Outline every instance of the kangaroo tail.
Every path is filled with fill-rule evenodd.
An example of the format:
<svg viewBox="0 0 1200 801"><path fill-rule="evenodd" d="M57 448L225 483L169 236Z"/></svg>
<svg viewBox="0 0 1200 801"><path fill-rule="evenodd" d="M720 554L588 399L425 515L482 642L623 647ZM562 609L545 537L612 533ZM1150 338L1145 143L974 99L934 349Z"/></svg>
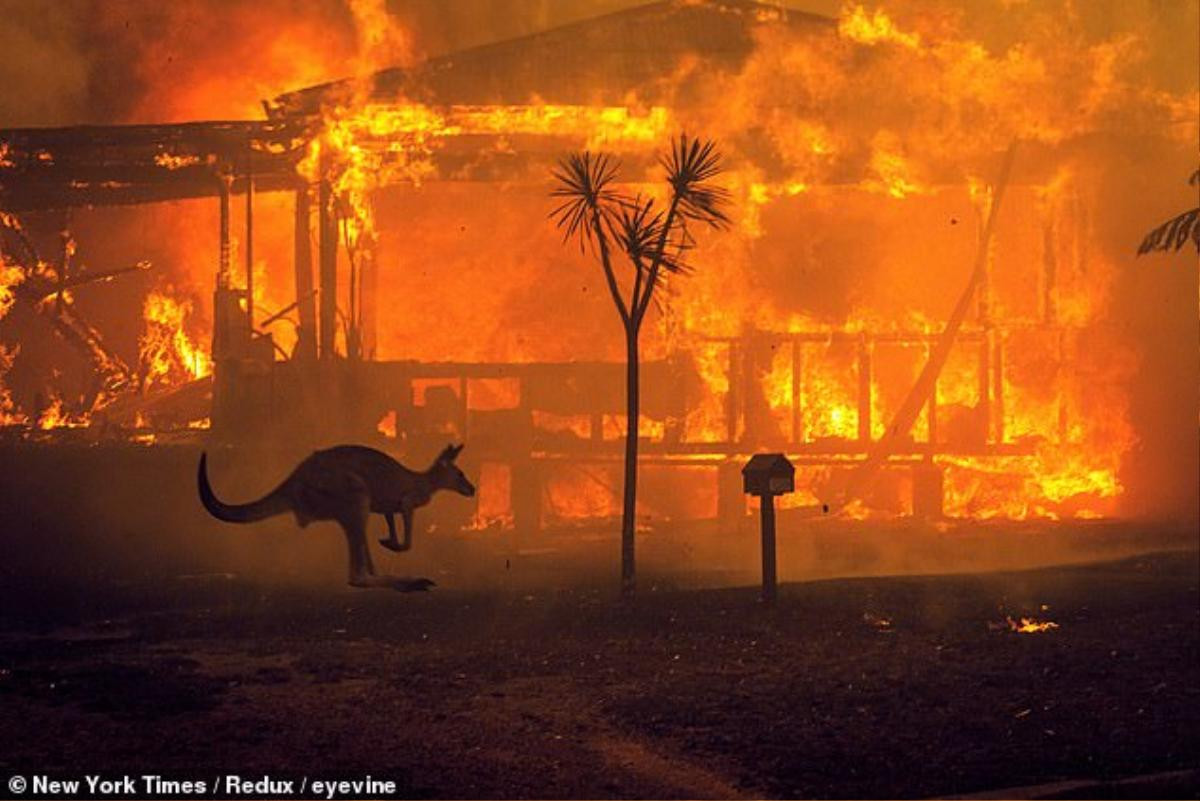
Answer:
<svg viewBox="0 0 1200 801"><path fill-rule="evenodd" d="M233 523L247 523L262 520L291 510L291 505L281 491L282 485L258 500L246 504L234 505L226 504L216 497L208 480L206 466L206 454L202 454L198 468L197 481L200 500L210 514L221 521Z"/></svg>

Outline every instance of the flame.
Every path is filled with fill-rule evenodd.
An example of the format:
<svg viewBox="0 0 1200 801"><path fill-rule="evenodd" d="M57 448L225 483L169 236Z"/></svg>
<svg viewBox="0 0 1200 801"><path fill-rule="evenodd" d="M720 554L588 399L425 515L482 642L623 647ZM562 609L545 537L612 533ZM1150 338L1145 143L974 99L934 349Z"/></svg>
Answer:
<svg viewBox="0 0 1200 801"><path fill-rule="evenodd" d="M169 170L177 170L185 167L199 165L203 161L199 156L193 155L179 155L166 152L161 152L155 155L154 161L159 166Z"/></svg>
<svg viewBox="0 0 1200 801"><path fill-rule="evenodd" d="M178 299L163 291L155 290L148 294L143 305L144 331L139 340L139 354L144 386L172 386L207 376L212 370L211 360L207 352L195 343L186 330L186 324L192 312L192 302Z"/></svg>
<svg viewBox="0 0 1200 801"><path fill-rule="evenodd" d="M36 422L37 427L42 430L50 430L64 428L77 428L89 426L89 421L86 417L74 414L66 410L64 402L61 397L53 396L49 405L40 414Z"/></svg>
<svg viewBox="0 0 1200 801"><path fill-rule="evenodd" d="M11 368L14 359L19 351L19 346L9 347L0 344L0 426L24 424L28 422L27 418L16 409L10 391L4 382L4 377Z"/></svg>
<svg viewBox="0 0 1200 801"><path fill-rule="evenodd" d="M914 33L907 33L899 29L883 9L877 9L871 14L860 4L846 4L842 9L838 22L838 31L841 36L858 43L872 46L882 42L891 42L913 50L921 45L920 36Z"/></svg>
<svg viewBox="0 0 1200 801"><path fill-rule="evenodd" d="M5 260L0 263L0 321L5 317L15 301L14 289L24 280L24 272L20 267Z"/></svg>
<svg viewBox="0 0 1200 801"><path fill-rule="evenodd" d="M562 146L641 154L658 149L680 128L715 136L728 156L724 181L735 201L733 231L695 233L695 275L670 287L670 325L646 328L646 353L690 358L700 385L688 398L683 437L688 443L723 443L741 436L729 413L747 389L757 394L772 443L860 453L860 413L870 408L870 437L880 437L916 375L929 336L938 334L974 257L974 244L997 189L982 178L1013 139L1052 145L1117 128L1134 137L1159 130L1193 147L1197 101L1138 84L1136 70L1147 54L1135 35L1087 40L1084 25L1049 26L1017 14L1002 45L971 31L971 18L846 3L834 38L795 36L786 25L762 25L743 67L697 90L682 83L699 67L696 55L681 58L650 106L631 96L624 106L562 105L531 97L526 104L434 106L373 96L372 70L409 63L417 43L387 13L385 0L350 0L354 41L298 15L261 27L218 59L201 59L130 106L145 118L230 118L259 113L258 98L353 72L355 83L312 122L316 133L298 169L305 180L329 180L350 249L380 247L380 307L397 307L380 332L379 357L439 361L620 359L619 346L593 333L612 316L593 283L563 279L563 253L545 220L544 196L531 200L503 185L484 189L436 184L438 155L451 147L484 159L522 150L527 135ZM1089 167L1067 166L1004 207L1000 222L1021 213L991 244L989 308L972 315L937 384L937 463L945 472L945 512L959 518L1095 517L1119 513L1123 459L1135 445L1125 384L1138 367L1123 343L1088 347L1105 325L1118 271L1091 242L1103 239L1087 209ZM149 383L172 386L210 372L189 303L162 291L147 298L140 350ZM256 255L255 306L282 308L290 303L291 209L267 193L255 196ZM846 333L912 335L913 370L888 372L889 349L874 344L871 404L859 407L860 363ZM612 513L612 494L595 475L559 482L552 507L580 492L584 515ZM176 246L193 288L210 286L212 261L190 255L212 247L211 226ZM806 335L758 359L748 385L736 351L755 332ZM596 435L592 416L534 414L540 431L589 439ZM789 503L815 503L820 485L845 465L816 467ZM388 196L414 215L397 219L376 208L377 190L399 183L415 190ZM0 277L0 318L7 312L20 271L6 266ZM1053 260L1057 285L1039 294L1039 275L1019 269ZM194 165L195 157L164 150L153 161L165 171ZM664 441L667 421L642 417L639 435ZM621 415L600 416L602 439L623 436ZM998 378L980 363L981 348L1003 361ZM933 429L922 415L910 435L922 445ZM237 10L232 28L251 29L255 11ZM859 500L842 512L850 518L878 514ZM439 259L438 279L422 280L431 252ZM388 415L377 430L395 437L395 417ZM0 142L0 167L13 166L9 147ZM0 395L0 414L16 415L6 395ZM486 519L504 518L499 499Z"/></svg>
<svg viewBox="0 0 1200 801"><path fill-rule="evenodd" d="M1019 622L1008 616L1007 615L1005 621L1011 631L1021 633L1040 633L1050 631L1060 627L1057 623L1050 621L1039 621L1033 618L1025 617L1020 618Z"/></svg>
<svg viewBox="0 0 1200 801"><path fill-rule="evenodd" d="M657 145L671 132L673 123L668 109L657 105L640 114L626 107L600 107L536 103L528 105L452 106L447 114L455 133L494 134L551 135L581 140L582 148L592 150L605 149L620 150Z"/></svg>
<svg viewBox="0 0 1200 801"><path fill-rule="evenodd" d="M395 410L391 410L384 415L378 422L375 429L381 434L386 437L394 439L397 435L397 416Z"/></svg>
<svg viewBox="0 0 1200 801"><path fill-rule="evenodd" d="M894 198L901 199L913 194L930 191L913 176L913 168L909 160L898 151L898 144L894 135L880 134L876 139L877 144L871 156L869 167L874 176L865 180L863 185L868 189L881 191Z"/></svg>

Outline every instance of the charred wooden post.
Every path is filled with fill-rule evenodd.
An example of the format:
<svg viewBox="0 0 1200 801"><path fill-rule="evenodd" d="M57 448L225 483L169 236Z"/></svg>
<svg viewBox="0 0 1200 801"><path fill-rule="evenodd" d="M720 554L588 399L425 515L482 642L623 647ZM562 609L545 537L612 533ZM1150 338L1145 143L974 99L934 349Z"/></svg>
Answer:
<svg viewBox="0 0 1200 801"><path fill-rule="evenodd" d="M742 373L742 350L738 341L729 341L728 364L729 390L726 396L724 406L726 425L726 442L735 443L739 441L739 420L742 403L741 383L739 379Z"/></svg>
<svg viewBox="0 0 1200 801"><path fill-rule="evenodd" d="M214 295L212 354L215 363L231 355L235 348L233 338L233 324L240 313L232 286L231 269L231 244L230 233L231 215L230 202L233 176L225 170L219 177L219 258Z"/></svg>
<svg viewBox="0 0 1200 801"><path fill-rule="evenodd" d="M859 337L858 351L858 440L862 443L870 443L872 438L872 422L871 418L872 394L872 378L871 347L864 333Z"/></svg>
<svg viewBox="0 0 1200 801"><path fill-rule="evenodd" d="M764 603L773 603L777 595L776 536L774 496L794 492L794 467L781 452L754 455L742 470L745 493L756 496L760 499L762 559L762 586L761 597Z"/></svg>
<svg viewBox="0 0 1200 801"><path fill-rule="evenodd" d="M246 319L248 331L253 335L254 328L254 296L253 241L253 197L254 189L253 156L248 153L246 169L246 186L245 229L246 241L245 245L246 279Z"/></svg>
<svg viewBox="0 0 1200 801"><path fill-rule="evenodd" d="M792 378L791 382L792 394L792 434L791 441L797 445L805 440L804 424L805 426L802 390L803 359L800 339L793 339L791 345L792 349L791 360Z"/></svg>
<svg viewBox="0 0 1200 801"><path fill-rule="evenodd" d="M319 333L320 341L320 358L327 360L333 358L335 354L337 315L337 223L332 188L323 170L318 192L319 279L320 283L319 303L320 313Z"/></svg>
<svg viewBox="0 0 1200 801"><path fill-rule="evenodd" d="M361 357L368 360L374 359L377 343L378 304L377 300L378 288L377 243L373 240L360 250L359 291L359 320Z"/></svg>
<svg viewBox="0 0 1200 801"><path fill-rule="evenodd" d="M1043 324L1054 326L1057 322L1057 278L1056 233L1052 215L1047 215L1043 227L1042 293L1041 299Z"/></svg>
<svg viewBox="0 0 1200 801"><path fill-rule="evenodd" d="M230 227L230 200L232 181L232 175L226 172L220 176L219 201L219 263L217 284L219 288L226 288L230 285L231 262Z"/></svg>
<svg viewBox="0 0 1200 801"><path fill-rule="evenodd" d="M936 448L938 441L938 379L935 378L930 392L929 392L926 410L927 414L928 442L932 450ZM927 363L931 357L932 345L927 342L925 358Z"/></svg>
<svg viewBox="0 0 1200 801"><path fill-rule="evenodd" d="M978 356L979 360L977 379L978 389L978 424L976 428L980 448L986 444L991 434L992 411L991 406L991 381L992 377L991 358L991 353L989 344L991 331L988 329L979 344Z"/></svg>
<svg viewBox="0 0 1200 801"><path fill-rule="evenodd" d="M1005 416L1003 378L1004 372L1003 353L1004 337L1001 331L991 331L992 349L992 398L993 440L996 445L1003 445L1005 437Z"/></svg>
<svg viewBox="0 0 1200 801"><path fill-rule="evenodd" d="M317 358L317 324L315 294L312 271L312 260L310 236L310 200L309 187L305 185L296 189L294 195L294 272L299 324L295 357L311 361Z"/></svg>

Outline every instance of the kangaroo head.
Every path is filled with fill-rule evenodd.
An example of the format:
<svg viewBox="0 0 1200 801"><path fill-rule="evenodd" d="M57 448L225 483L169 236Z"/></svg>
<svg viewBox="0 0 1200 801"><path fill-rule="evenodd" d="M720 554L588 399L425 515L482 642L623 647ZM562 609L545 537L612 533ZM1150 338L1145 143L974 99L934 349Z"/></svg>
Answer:
<svg viewBox="0 0 1200 801"><path fill-rule="evenodd" d="M476 489L457 466L455 460L464 446L447 445L428 472L433 488L451 490L467 497L474 496Z"/></svg>

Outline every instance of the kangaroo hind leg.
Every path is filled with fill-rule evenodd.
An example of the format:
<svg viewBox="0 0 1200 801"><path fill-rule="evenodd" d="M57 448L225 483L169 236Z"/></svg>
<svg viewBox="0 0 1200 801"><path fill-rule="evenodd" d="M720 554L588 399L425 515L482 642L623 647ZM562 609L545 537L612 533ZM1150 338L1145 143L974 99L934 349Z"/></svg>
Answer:
<svg viewBox="0 0 1200 801"><path fill-rule="evenodd" d="M398 577L383 575L376 575L369 551L366 533L370 513L369 504L369 497L364 491L339 519L347 539L349 554L350 571L349 582L351 586L362 588L385 588L406 592L425 591L434 586L434 582L426 578L416 577Z"/></svg>

